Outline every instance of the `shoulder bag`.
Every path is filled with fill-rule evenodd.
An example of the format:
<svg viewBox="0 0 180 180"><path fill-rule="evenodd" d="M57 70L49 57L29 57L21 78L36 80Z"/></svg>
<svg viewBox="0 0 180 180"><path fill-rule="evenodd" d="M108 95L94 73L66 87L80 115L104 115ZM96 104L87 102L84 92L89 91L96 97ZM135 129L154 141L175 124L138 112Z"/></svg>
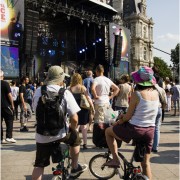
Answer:
<svg viewBox="0 0 180 180"><path fill-rule="evenodd" d="M81 96L80 107L86 109L90 109L90 105L85 95L83 94L85 93L81 93Z"/></svg>

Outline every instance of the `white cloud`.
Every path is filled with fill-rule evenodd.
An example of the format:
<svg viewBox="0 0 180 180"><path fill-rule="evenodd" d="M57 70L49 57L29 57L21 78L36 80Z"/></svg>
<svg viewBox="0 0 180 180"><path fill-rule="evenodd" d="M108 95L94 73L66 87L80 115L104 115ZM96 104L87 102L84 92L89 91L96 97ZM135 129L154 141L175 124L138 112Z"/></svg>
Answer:
<svg viewBox="0 0 180 180"><path fill-rule="evenodd" d="M179 34L175 34L167 33L168 34L158 36L157 39L167 41L172 41L179 42Z"/></svg>

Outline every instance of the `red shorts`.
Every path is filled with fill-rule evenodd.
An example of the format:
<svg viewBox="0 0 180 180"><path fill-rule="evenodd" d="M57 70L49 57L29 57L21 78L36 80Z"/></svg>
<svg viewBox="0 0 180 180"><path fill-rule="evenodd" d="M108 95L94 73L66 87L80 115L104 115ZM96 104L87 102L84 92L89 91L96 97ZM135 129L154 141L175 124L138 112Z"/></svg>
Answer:
<svg viewBox="0 0 180 180"><path fill-rule="evenodd" d="M113 131L121 140L127 142L125 143L129 143L132 139L136 141L139 141L144 143L146 147L146 153L150 153L152 148L152 146L154 135L154 131L155 127L154 126L148 127L140 127L133 125L128 122L120 125L119 124L113 127Z"/></svg>

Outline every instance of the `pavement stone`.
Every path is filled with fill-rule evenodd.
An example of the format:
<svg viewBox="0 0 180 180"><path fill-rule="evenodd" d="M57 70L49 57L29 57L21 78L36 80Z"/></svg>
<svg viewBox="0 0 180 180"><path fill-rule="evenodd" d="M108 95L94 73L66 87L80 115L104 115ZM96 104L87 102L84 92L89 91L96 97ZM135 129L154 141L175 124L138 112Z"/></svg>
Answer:
<svg viewBox="0 0 180 180"><path fill-rule="evenodd" d="M14 121L13 135L17 142L13 144L1 144L1 180L31 180L31 176L33 168L33 164L35 159L35 130L34 126L35 122L35 116L33 115L32 119L28 122L28 126L30 131L26 133L19 132L20 125L19 121ZM165 119L161 126L161 133L159 149L158 153L152 153L151 158L151 164L153 176L153 180L178 180L180 176L179 175L179 116L170 116L174 112L169 112L165 114ZM93 149L92 137L92 133L88 131L88 150L80 150L79 162L88 164L90 159L95 155L101 152L105 152L105 149ZM134 147L129 144L123 143L120 150L127 159L131 159L133 149ZM51 180L52 176L52 172L51 168L57 166L51 163L47 168L45 168L43 180ZM95 180L96 178L88 170L79 177L80 180ZM117 180L120 178L116 174L111 180ZM5 125L3 122L4 132L5 137Z"/></svg>

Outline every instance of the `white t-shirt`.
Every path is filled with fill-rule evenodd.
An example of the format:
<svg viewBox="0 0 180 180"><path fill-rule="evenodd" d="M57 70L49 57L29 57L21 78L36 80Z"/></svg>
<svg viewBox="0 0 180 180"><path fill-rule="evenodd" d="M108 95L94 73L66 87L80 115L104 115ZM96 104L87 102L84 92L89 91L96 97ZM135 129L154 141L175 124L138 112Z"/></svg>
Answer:
<svg viewBox="0 0 180 180"><path fill-rule="evenodd" d="M9 87L11 88L12 98L13 96L13 101L16 101L19 94L19 87L13 86Z"/></svg>
<svg viewBox="0 0 180 180"><path fill-rule="evenodd" d="M97 95L98 97L99 95L99 99L95 99L94 103L99 105L104 104L110 103L109 102L109 98L110 88L114 83L108 78L104 76L98 76L100 77L96 77L93 82L94 86L95 84L95 88Z"/></svg>
<svg viewBox="0 0 180 180"><path fill-rule="evenodd" d="M64 93L64 98L62 100L61 106L60 106L65 112L65 107L66 105L66 109L69 116L71 116L81 110L77 103L72 94L69 90L66 90ZM59 131L58 135L54 136L46 136L36 133L36 142L41 143L47 143L55 141L59 139L61 139L66 136L66 128L64 128ZM37 105L39 98L40 96L41 98L41 87L39 87L35 92L33 99L33 107L36 112L36 110ZM48 91L57 92L58 92L61 87L57 85L48 85L47 88ZM67 132L69 129L69 125L66 118L66 122Z"/></svg>

